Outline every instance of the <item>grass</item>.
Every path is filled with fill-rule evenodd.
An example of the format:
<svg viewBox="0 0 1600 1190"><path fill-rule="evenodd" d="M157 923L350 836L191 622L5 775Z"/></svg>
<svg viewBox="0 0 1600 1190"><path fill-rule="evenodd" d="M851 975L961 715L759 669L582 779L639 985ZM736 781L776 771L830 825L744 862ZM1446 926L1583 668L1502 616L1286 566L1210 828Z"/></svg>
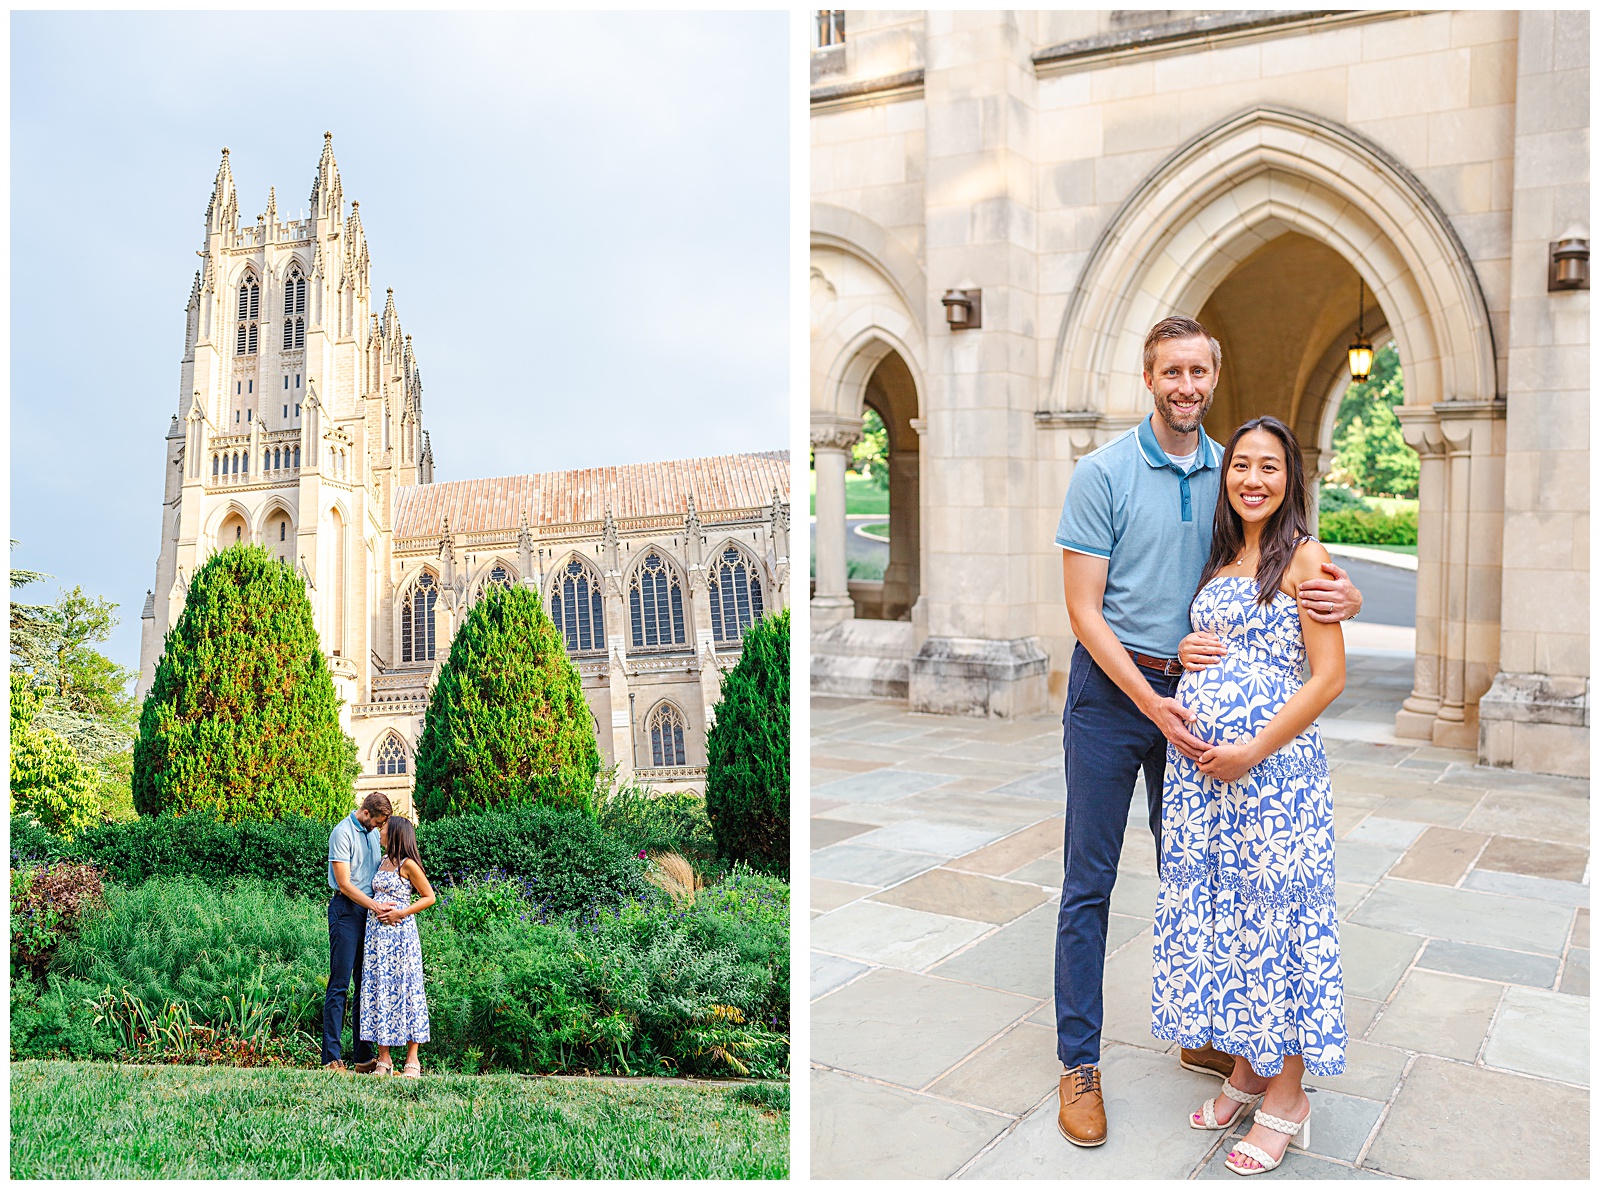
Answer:
<svg viewBox="0 0 1600 1190"><path fill-rule="evenodd" d="M1366 497L1375 508L1389 515L1393 515L1403 511L1417 512L1419 507L1419 500L1412 498L1402 498L1375 496Z"/></svg>
<svg viewBox="0 0 1600 1190"><path fill-rule="evenodd" d="M889 511L889 493L874 482L856 474L846 472L846 515L868 514L887 515ZM810 506L811 515L815 517L815 471L810 472L811 489Z"/></svg>
<svg viewBox="0 0 1600 1190"><path fill-rule="evenodd" d="M862 526L863 532L880 537L887 538L889 535L890 526L888 522L883 522L879 523L872 523Z"/></svg>
<svg viewBox="0 0 1600 1190"><path fill-rule="evenodd" d="M12 1178L169 1178L310 1179L339 1178L787 1178L789 1127L787 1088L748 1084L730 1087L535 1078L512 1075L429 1075L419 1082L331 1074L320 1071L40 1061L12 1063L10 1160Z"/></svg>

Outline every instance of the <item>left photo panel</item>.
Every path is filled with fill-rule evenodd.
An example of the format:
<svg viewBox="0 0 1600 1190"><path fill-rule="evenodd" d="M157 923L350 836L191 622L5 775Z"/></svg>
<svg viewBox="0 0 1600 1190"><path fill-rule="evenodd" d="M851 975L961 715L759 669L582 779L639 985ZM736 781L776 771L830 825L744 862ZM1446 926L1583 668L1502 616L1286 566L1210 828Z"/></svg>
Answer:
<svg viewBox="0 0 1600 1190"><path fill-rule="evenodd" d="M29 13L11 15L10 1171L13 1178L786 1178L790 1171L791 162L789 13Z"/></svg>

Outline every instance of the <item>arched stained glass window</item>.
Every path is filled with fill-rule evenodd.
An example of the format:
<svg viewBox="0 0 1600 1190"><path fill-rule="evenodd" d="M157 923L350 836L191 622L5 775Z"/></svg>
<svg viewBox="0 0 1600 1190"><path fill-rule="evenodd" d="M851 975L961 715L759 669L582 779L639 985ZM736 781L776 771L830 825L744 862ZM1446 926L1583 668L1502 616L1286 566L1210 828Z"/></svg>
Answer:
<svg viewBox="0 0 1600 1190"><path fill-rule="evenodd" d="M433 574L425 571L412 586L402 602L401 615L401 662L431 661L435 659L435 620L434 609L439 594Z"/></svg>
<svg viewBox="0 0 1600 1190"><path fill-rule="evenodd" d="M658 768L686 766L687 762L684 738L684 720L680 711L670 703L663 702L651 713L650 722L653 766Z"/></svg>
<svg viewBox="0 0 1600 1190"><path fill-rule="evenodd" d="M493 587L508 589L513 586L514 581L511 573L503 563L497 561L492 568L479 584L476 591L476 598L480 599Z"/></svg>
<svg viewBox="0 0 1600 1190"><path fill-rule="evenodd" d="M603 597L599 577L590 566L578 558L572 558L562 571L551 593L551 617L562 632L568 653L603 651L605 646Z"/></svg>
<svg viewBox="0 0 1600 1190"><path fill-rule="evenodd" d="M736 641L741 639L746 629L763 615L763 599L760 581L754 563L735 547L729 545L714 563L709 585L709 604L715 641Z"/></svg>
<svg viewBox="0 0 1600 1190"><path fill-rule="evenodd" d="M404 745L398 736L391 733L385 739L379 750L377 758L377 771L379 776L394 775L403 775L407 773L407 753Z"/></svg>
<svg viewBox="0 0 1600 1190"><path fill-rule="evenodd" d="M633 647L638 648L667 647L685 644L685 635L681 588L677 573L657 551L651 549L633 574L630 584L630 606Z"/></svg>

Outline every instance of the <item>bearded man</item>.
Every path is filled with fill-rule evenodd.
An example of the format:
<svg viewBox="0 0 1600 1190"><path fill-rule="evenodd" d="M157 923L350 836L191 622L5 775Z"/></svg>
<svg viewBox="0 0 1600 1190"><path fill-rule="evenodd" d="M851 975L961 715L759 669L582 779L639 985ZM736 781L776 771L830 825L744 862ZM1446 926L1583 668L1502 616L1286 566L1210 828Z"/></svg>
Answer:
<svg viewBox="0 0 1600 1190"><path fill-rule="evenodd" d="M1063 718L1066 786L1063 890L1058 915L1055 979L1060 1085L1059 1129L1068 1141L1087 1148L1105 1143L1107 1128L1099 1071L1105 953L1109 906L1136 777L1142 770L1158 860L1162 789L1168 745L1195 759L1208 747L1185 727L1193 715L1173 697L1181 673L1180 644L1190 630L1188 609L1209 555L1223 449L1200 428L1220 378L1221 347L1195 319L1168 317L1155 325L1144 340L1143 379L1156 405L1151 417L1080 460L1072 475L1055 541L1062 548L1065 598L1075 639ZM1317 621L1332 623L1356 615L1362 599L1339 566L1323 565L1331 576L1299 587L1300 606ZM1227 1078L1233 1058L1210 1048L1180 1053L1183 1067ZM1209 664L1216 659L1220 644L1201 645Z"/></svg>

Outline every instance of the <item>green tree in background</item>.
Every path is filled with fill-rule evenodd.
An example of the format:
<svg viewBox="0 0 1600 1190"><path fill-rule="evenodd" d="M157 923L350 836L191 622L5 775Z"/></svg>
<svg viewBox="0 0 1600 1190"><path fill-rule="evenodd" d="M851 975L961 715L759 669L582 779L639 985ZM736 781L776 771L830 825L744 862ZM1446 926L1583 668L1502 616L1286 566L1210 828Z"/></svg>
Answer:
<svg viewBox="0 0 1600 1190"><path fill-rule="evenodd" d="M1339 406L1334 433L1335 459L1327 483L1346 484L1364 494L1416 498L1420 467L1417 454L1406 444L1394 408L1404 402L1403 377L1395 344L1390 340L1375 353L1372 370L1366 382L1350 384Z"/></svg>
<svg viewBox="0 0 1600 1190"><path fill-rule="evenodd" d="M715 723L707 738L706 806L720 855L787 878L790 852L790 698L791 616L788 608L764 618L751 627L744 636L740 661L724 680Z"/></svg>
<svg viewBox="0 0 1600 1190"><path fill-rule="evenodd" d="M14 669L10 674L10 731L9 808L10 814L29 813L48 831L69 837L100 819L92 773L82 764L71 745L58 734L36 723L43 701L24 675Z"/></svg>
<svg viewBox="0 0 1600 1190"><path fill-rule="evenodd" d="M225 822L268 821L295 814L331 823L353 807L356 747L340 728L338 698L321 647L303 580L260 546L234 545L212 556L193 574L182 615L166 636L164 652L143 705L133 760L133 797L140 814L208 812Z"/></svg>
<svg viewBox="0 0 1600 1190"><path fill-rule="evenodd" d="M536 593L521 585L508 588L491 585L484 597L471 607L456 635L433 690L417 751L415 804L423 820L531 803L592 811L600 760L593 721L577 672L566 653L563 640Z"/></svg>
<svg viewBox="0 0 1600 1190"><path fill-rule="evenodd" d="M11 604L11 671L20 677L36 702L27 721L31 729L46 732L70 746L93 793L99 818L114 820L134 817L131 795L132 747L136 733L136 704L129 688L137 675L112 661L92 646L108 641L117 623L116 603L86 595L79 586L61 594L54 605ZM13 568L10 575L13 589L43 580L46 574Z"/></svg>
<svg viewBox="0 0 1600 1190"><path fill-rule="evenodd" d="M852 447L852 458L846 470L856 472L883 491L888 490L888 457L889 451L887 430L876 410L868 405L864 410L862 422L862 439Z"/></svg>

